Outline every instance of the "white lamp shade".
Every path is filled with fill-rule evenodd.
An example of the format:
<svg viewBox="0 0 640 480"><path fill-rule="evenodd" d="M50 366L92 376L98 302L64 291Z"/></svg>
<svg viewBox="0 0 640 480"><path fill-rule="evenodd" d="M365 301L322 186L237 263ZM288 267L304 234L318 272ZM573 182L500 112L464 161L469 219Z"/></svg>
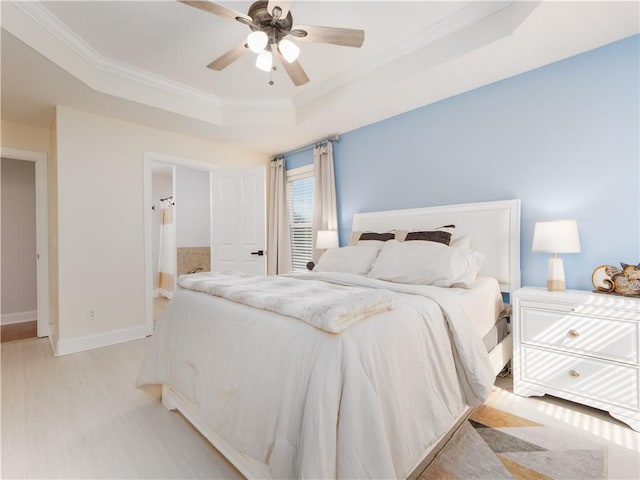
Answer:
<svg viewBox="0 0 640 480"><path fill-rule="evenodd" d="M316 245L316 249L323 249L336 248L339 246L338 237L338 232L335 230L322 230L317 232Z"/></svg>
<svg viewBox="0 0 640 480"><path fill-rule="evenodd" d="M581 250L576 220L556 220L552 221L536 222L534 232L532 250L534 252L561 253L579 253Z"/></svg>
<svg viewBox="0 0 640 480"><path fill-rule="evenodd" d="M279 42L278 47L280 52L285 60L289 63L293 62L299 57L300 49L295 43L285 38Z"/></svg>
<svg viewBox="0 0 640 480"><path fill-rule="evenodd" d="M249 48L252 52L257 53L261 52L266 46L268 42L268 37L266 33L262 31L254 31L248 35L247 39L247 43Z"/></svg>
<svg viewBox="0 0 640 480"><path fill-rule="evenodd" d="M255 65L257 68L266 72L270 72L273 64L272 53L264 50L258 54Z"/></svg>

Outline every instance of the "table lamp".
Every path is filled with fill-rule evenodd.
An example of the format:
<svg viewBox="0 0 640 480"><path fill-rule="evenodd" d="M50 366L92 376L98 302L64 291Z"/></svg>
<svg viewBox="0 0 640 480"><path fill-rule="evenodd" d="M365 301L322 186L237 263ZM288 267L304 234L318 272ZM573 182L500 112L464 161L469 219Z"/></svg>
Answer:
<svg viewBox="0 0 640 480"><path fill-rule="evenodd" d="M562 259L557 255L560 253L579 253L581 250L576 220L560 220L536 222L534 232L532 250L534 252L544 252L554 254L549 259L547 277L547 289L550 291L562 291L566 290L564 271Z"/></svg>
<svg viewBox="0 0 640 480"><path fill-rule="evenodd" d="M338 238L338 234L337 230L321 230L317 232L316 243L316 249L322 249L337 248L339 245Z"/></svg>

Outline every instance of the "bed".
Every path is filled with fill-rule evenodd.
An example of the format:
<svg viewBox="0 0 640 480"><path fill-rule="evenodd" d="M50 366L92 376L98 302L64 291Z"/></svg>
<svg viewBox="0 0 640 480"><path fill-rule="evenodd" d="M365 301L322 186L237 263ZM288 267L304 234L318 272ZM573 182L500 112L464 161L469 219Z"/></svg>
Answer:
<svg viewBox="0 0 640 480"><path fill-rule="evenodd" d="M401 229L416 230L454 223L457 236L470 238L472 248L487 254L472 288L443 288L431 285L406 284L360 275L322 271L272 280L300 289L291 297L320 297L326 283L331 296L349 289L380 294L380 305L392 305L347 326L330 324L330 329L265 308L247 305L204 292L218 280L207 277L192 277L193 285L179 290L167 307L152 341L137 383L162 383L164 406L178 410L247 478L404 478L421 471L434 449L468 413L468 407L481 403L490 390L495 374L510 360L511 336L498 336L496 325L502 303L499 295L519 288L519 200L355 214L352 230L382 232ZM483 338L492 347L488 356ZM288 309L295 299L283 302Z"/></svg>

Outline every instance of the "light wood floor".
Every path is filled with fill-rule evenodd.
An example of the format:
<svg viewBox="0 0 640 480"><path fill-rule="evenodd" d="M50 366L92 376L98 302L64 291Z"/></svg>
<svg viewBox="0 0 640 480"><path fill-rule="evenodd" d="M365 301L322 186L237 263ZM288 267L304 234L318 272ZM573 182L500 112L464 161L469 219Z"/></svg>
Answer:
<svg viewBox="0 0 640 480"><path fill-rule="evenodd" d="M146 339L60 357L53 357L48 338L1 344L1 478L79 478L84 479L111 478L126 479L139 478L160 479L215 478L238 479L243 477L178 413L168 411L160 404L160 388L135 389L135 380L144 355ZM502 410L580 435L607 446L609 479L640 479L640 435L603 412L551 397L520 397L509 392L511 380L503 378L486 403Z"/></svg>
<svg viewBox="0 0 640 480"><path fill-rule="evenodd" d="M144 355L146 339L61 357L53 357L48 338L2 344L1 478L5 479L22 478L157 478L243 478L178 412L170 412L161 405L159 388L135 389L135 380Z"/></svg>

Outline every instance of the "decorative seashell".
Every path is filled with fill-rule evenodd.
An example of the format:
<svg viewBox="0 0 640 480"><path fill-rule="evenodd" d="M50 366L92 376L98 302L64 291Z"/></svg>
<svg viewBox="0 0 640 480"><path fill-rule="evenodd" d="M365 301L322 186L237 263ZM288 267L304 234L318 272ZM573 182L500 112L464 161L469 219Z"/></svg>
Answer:
<svg viewBox="0 0 640 480"><path fill-rule="evenodd" d="M630 280L640 280L640 264L636 265L630 265L623 263L621 263L623 274Z"/></svg>
<svg viewBox="0 0 640 480"><path fill-rule="evenodd" d="M596 291L604 293L614 293L626 296L640 296L640 264L636 265L629 265L621 262L622 269L609 265L602 265L596 268L592 274L592 282Z"/></svg>
<svg viewBox="0 0 640 480"><path fill-rule="evenodd" d="M613 269L614 269L620 272L620 269L608 265L601 265L594 270L592 274L592 283L596 291L605 293L609 293L614 291L614 284L611 278L612 274L608 273Z"/></svg>
<svg viewBox="0 0 640 480"><path fill-rule="evenodd" d="M606 273L609 277L613 277L613 275L620 273L622 273L622 270L619 268L615 266L609 265L607 265L603 267L605 267L605 271ZM602 267L597 267L600 268Z"/></svg>

